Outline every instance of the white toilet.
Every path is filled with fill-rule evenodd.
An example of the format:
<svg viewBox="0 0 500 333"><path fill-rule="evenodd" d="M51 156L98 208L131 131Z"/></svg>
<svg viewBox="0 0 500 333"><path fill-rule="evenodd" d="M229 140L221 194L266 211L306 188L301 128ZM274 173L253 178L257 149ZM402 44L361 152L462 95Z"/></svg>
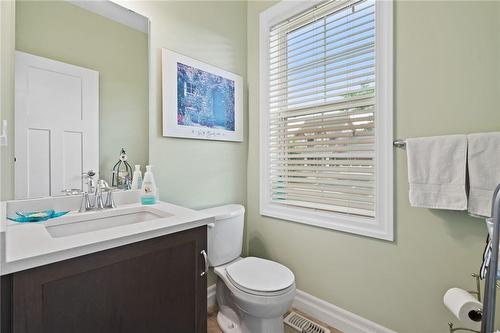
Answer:
<svg viewBox="0 0 500 333"><path fill-rule="evenodd" d="M203 210L203 212L215 217L215 223L208 225L208 255L209 263L218 277L216 288L216 295L219 311L217 317L218 323L224 333L280 333L284 332L283 317L291 305L296 292L294 275L288 268L276 262L254 257L240 258L242 250L244 225L244 207L240 205L227 205Z"/></svg>

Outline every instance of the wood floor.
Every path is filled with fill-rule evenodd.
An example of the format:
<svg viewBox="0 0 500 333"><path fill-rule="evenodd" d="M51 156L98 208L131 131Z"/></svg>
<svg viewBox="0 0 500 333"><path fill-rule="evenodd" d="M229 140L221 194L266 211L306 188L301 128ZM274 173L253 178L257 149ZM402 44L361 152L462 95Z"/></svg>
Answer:
<svg viewBox="0 0 500 333"><path fill-rule="evenodd" d="M217 309L210 309L208 313L207 326L207 333L223 333L221 329L219 327L217 323L217 317L216 319L217 313Z"/></svg>
<svg viewBox="0 0 500 333"><path fill-rule="evenodd" d="M207 333L223 333L221 329L219 327L217 323L217 308L213 308L208 311L208 326ZM301 314L310 319L314 320L320 324L329 328L331 332L332 333L342 333L342 332L332 327L330 327L301 312L294 309L296 312ZM298 333L295 330L290 328L285 325L285 333Z"/></svg>

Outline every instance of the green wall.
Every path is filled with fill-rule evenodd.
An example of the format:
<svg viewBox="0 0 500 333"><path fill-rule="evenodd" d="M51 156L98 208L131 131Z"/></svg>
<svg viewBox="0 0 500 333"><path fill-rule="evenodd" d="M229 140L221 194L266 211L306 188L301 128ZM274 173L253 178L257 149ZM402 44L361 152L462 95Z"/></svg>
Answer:
<svg viewBox="0 0 500 333"><path fill-rule="evenodd" d="M387 242L260 216L258 204L259 192L259 175L258 42L258 14L270 6L270 2L248 2L248 65L249 109L248 204L247 233L249 254L281 261L295 272L298 288L334 304L399 332L426 333L447 332L447 321L454 321L442 303L442 295L450 287L475 288L469 274L478 271L487 230L483 221L469 217L465 213L411 208L408 203L408 194L406 158L404 150L395 150L395 242ZM395 137L410 137L500 130L500 110L499 106L500 76L499 2L454 1L396 1L395 6L395 105L394 109Z"/></svg>
<svg viewBox="0 0 500 333"><path fill-rule="evenodd" d="M246 3L242 1L202 1L198 2L184 1L118 1L123 5L149 18L151 22L150 31L151 54L150 63L150 126L149 145L150 161L156 168L155 176L158 183L161 199L165 201L197 209L229 203L246 203L247 150L247 135L242 143L234 142L224 142L161 137L161 48L167 48L242 76L246 83ZM248 120L247 113L246 84L244 90L244 125ZM209 285L215 280L210 274Z"/></svg>
<svg viewBox="0 0 500 333"><path fill-rule="evenodd" d="M130 164L147 164L148 158L148 35L99 15L95 14L64 1L16 1L15 45L17 50L99 71L100 114L99 125L100 171L103 178L111 180L111 171L118 158L121 147L127 149Z"/></svg>
<svg viewBox="0 0 500 333"><path fill-rule="evenodd" d="M123 0L123 5L151 19L151 51L150 130L149 141L150 163L156 167L161 199L192 208L203 208L228 203L246 203L246 171L247 149L246 137L243 143L233 142L223 142L162 137L161 132L161 48L166 48L221 68L242 76L246 82L246 3L238 1L221 2L207 1L194 2L188 1L166 1L162 2L148 1L128 2ZM244 122L247 123L246 100L246 87L244 87Z"/></svg>

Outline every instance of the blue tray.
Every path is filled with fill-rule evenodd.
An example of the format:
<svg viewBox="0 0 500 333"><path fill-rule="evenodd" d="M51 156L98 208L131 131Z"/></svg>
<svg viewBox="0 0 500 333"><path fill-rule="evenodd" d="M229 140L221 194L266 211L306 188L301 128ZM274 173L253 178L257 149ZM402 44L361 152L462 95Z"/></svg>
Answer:
<svg viewBox="0 0 500 333"><path fill-rule="evenodd" d="M70 211L59 212L55 212L55 211L51 209L52 210L48 210L36 212L27 212L29 213L21 212L16 212L17 216L12 218L8 217L9 220L16 222L24 223L31 222L39 222L46 221L50 219L62 216L68 213Z"/></svg>

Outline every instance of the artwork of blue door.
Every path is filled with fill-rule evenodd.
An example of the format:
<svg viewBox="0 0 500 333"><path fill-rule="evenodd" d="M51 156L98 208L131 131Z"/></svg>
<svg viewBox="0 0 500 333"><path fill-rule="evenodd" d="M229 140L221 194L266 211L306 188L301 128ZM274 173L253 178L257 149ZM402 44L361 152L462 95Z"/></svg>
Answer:
<svg viewBox="0 0 500 333"><path fill-rule="evenodd" d="M215 126L225 128L226 116L226 112L224 102L224 98L223 93L216 89L213 93L212 95L213 99L213 106L215 122Z"/></svg>

